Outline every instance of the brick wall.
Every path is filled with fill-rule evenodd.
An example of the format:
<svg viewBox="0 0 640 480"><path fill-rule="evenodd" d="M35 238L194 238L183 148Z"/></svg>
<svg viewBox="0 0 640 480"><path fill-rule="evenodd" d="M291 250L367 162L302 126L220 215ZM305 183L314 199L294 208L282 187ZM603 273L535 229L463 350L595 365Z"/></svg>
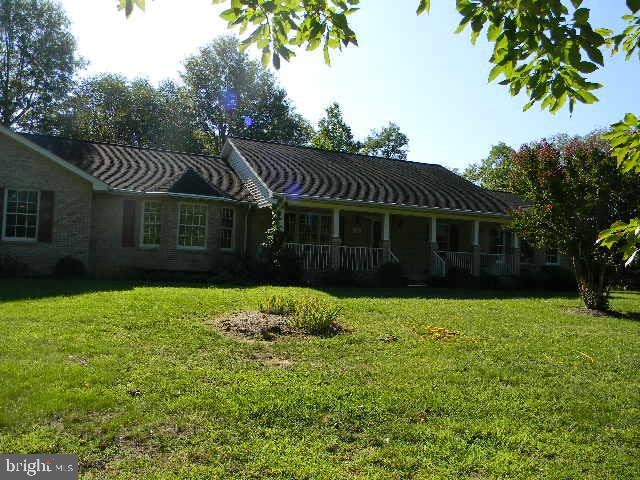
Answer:
<svg viewBox="0 0 640 480"><path fill-rule="evenodd" d="M53 226L51 243L33 242L3 241L0 235L0 253L9 255L27 264L32 273L41 274L50 274L57 261L64 256L71 256L81 261L88 267L89 261L90 225L92 194L92 187L89 182L66 170L44 157L12 139L0 135L0 188L7 189L45 190L54 192Z"/></svg>
<svg viewBox="0 0 640 480"><path fill-rule="evenodd" d="M142 196L129 196L105 193L96 193L94 197L91 250L92 254L93 274L99 277L107 277L127 275L140 270L164 270L198 272L214 271L225 262L232 262L243 255L244 239L244 218L247 210L246 206L214 201L201 202L159 197L153 200L161 203L161 235L160 246L151 248L141 246L143 201ZM191 203L200 203L208 206L207 229L207 245L205 250L190 250L180 249L177 245L177 235L179 206L180 202ZM219 249L219 238L222 207L234 208L235 214L235 221L233 247L232 252ZM134 247L122 247L123 213L125 199L135 201Z"/></svg>

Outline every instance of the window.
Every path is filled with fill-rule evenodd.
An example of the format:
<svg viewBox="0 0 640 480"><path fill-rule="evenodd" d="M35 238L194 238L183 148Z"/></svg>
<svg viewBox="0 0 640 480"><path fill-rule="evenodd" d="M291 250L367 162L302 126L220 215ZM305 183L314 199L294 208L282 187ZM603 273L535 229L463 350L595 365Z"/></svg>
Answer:
<svg viewBox="0 0 640 480"><path fill-rule="evenodd" d="M234 214L234 210L231 208L226 208L226 207L221 210L220 238L220 249L232 249L233 247Z"/></svg>
<svg viewBox="0 0 640 480"><path fill-rule="evenodd" d="M154 201L145 201L144 204L141 241L142 246L149 247L160 246L161 222L161 206L160 202Z"/></svg>
<svg viewBox="0 0 640 480"><path fill-rule="evenodd" d="M3 238L14 240L35 241L37 237L37 233L39 202L39 191L17 190L6 189L5 200L5 211L3 216L4 220Z"/></svg>
<svg viewBox="0 0 640 480"><path fill-rule="evenodd" d="M312 214L299 214L289 213L285 215L285 233L287 241L305 244L329 244L331 240L332 230L332 216L328 215Z"/></svg>
<svg viewBox="0 0 640 480"><path fill-rule="evenodd" d="M445 251L450 251L450 225L445 223L438 223L437 226L436 236L436 240L438 245L438 250Z"/></svg>
<svg viewBox="0 0 640 480"><path fill-rule="evenodd" d="M505 254L505 240L504 231L500 229L496 228L492 228L489 233L490 249L489 254Z"/></svg>
<svg viewBox="0 0 640 480"><path fill-rule="evenodd" d="M547 248L546 251L546 264L552 265L556 265L559 263L559 259L558 252L556 248Z"/></svg>
<svg viewBox="0 0 640 480"><path fill-rule="evenodd" d="M178 236L178 246L185 249L202 249L206 248L207 221L207 206L195 204L180 204L179 209Z"/></svg>

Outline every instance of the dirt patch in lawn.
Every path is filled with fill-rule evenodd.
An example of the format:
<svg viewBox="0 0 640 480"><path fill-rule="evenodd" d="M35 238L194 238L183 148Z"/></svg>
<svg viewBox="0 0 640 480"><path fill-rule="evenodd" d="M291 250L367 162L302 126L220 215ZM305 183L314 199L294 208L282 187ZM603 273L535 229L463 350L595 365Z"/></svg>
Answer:
<svg viewBox="0 0 640 480"><path fill-rule="evenodd" d="M304 329L293 326L291 322L291 318L287 315L268 314L256 311L245 311L228 314L214 319L208 323L217 328L224 334L231 337L247 340L260 341L275 341L288 338L310 338L316 335ZM347 332L347 330L337 323L331 326L331 330L327 336L331 336Z"/></svg>
<svg viewBox="0 0 640 480"><path fill-rule="evenodd" d="M219 329L228 336L249 340L253 340L274 341L284 337L298 337L307 336L306 332L291 326L289 316L269 314L254 311L249 311L247 312L237 312L223 316L214 320L210 323Z"/></svg>

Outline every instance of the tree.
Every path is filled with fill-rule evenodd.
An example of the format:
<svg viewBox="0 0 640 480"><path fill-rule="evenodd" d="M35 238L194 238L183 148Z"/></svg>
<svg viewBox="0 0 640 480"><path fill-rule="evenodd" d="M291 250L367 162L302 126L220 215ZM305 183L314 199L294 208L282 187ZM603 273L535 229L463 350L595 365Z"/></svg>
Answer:
<svg viewBox="0 0 640 480"><path fill-rule="evenodd" d="M347 153L358 153L360 149L360 143L356 141L350 127L344 119L340 105L336 101L325 109L325 116L319 121L317 131L311 139L311 145L317 148Z"/></svg>
<svg viewBox="0 0 640 480"><path fill-rule="evenodd" d="M39 125L39 131L80 139L125 144L143 147L157 147L177 150L194 151L202 150L192 133L194 128L191 120L191 114L182 98L181 88L170 81L165 81L157 89L145 79L137 79L130 81L120 75L103 74L81 81L75 88L57 111L47 116Z"/></svg>
<svg viewBox="0 0 640 480"><path fill-rule="evenodd" d="M287 96L286 91L277 84L272 74L258 62L250 60L246 54L241 52L238 41L233 37L222 37L215 40L195 54L187 58L182 76L185 86L186 98L194 115L198 136L207 151L219 154L228 136L245 136L260 140L270 140L298 144L305 144L309 142L310 127L307 121L296 112Z"/></svg>
<svg viewBox="0 0 640 480"><path fill-rule="evenodd" d="M485 188L494 190L505 191L511 191L511 182L510 173L512 166L512 157L515 152L514 149L501 141L499 144L492 146L488 157L479 162L469 165L464 171L462 175L469 180Z"/></svg>
<svg viewBox="0 0 640 480"><path fill-rule="evenodd" d="M401 132L399 126L390 122L387 126L377 130L373 130L364 142L362 147L361 152L367 155L379 156L391 159L395 159L406 160L408 151L408 145L409 141L407 136Z"/></svg>
<svg viewBox="0 0 640 480"><path fill-rule="evenodd" d="M617 218L627 220L640 213L640 176L626 175L618 169L609 144L597 134L586 138L576 138L564 144L542 140L523 147L512 156L511 184L514 192L528 202L529 207L517 209L513 214L514 220L511 226L519 235L538 247L557 247L560 252L570 258L576 277L581 297L588 308L598 310L608 310L609 292L619 269L621 255L618 250L609 250L595 244L594 240L600 231L609 225Z"/></svg>
<svg viewBox="0 0 640 480"><path fill-rule="evenodd" d="M46 0L0 0L0 121L3 126L29 130L66 95L73 83L74 74L82 63L76 56L76 42L70 31L70 24L63 9L56 3Z"/></svg>

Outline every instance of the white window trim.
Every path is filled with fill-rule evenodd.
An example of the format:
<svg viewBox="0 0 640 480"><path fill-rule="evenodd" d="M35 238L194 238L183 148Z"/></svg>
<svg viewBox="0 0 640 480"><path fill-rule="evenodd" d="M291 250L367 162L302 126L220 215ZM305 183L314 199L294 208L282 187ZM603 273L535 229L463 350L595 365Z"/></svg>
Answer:
<svg viewBox="0 0 640 480"><path fill-rule="evenodd" d="M2 241L21 243L37 243L39 232L39 223L41 200L39 190L10 187L4 187L4 191L2 223L2 228L1 237ZM35 234L35 238L13 237L6 236L6 227L8 204L8 194L9 190L19 191L33 192L37 193L36 225Z"/></svg>
<svg viewBox="0 0 640 480"><path fill-rule="evenodd" d="M188 251L206 251L208 247L209 216L209 205L205 203L189 202L180 202L178 205L177 219L176 238L176 246L177 250ZM205 226L205 230L204 239L205 243L204 246L182 246L179 244L180 234L180 219L182 206L188 206L186 205L204 206L206 210L205 219L206 221Z"/></svg>
<svg viewBox="0 0 640 480"><path fill-rule="evenodd" d="M231 207L222 207L220 211L220 222L222 222L223 216L223 211L226 209L230 210L234 213L232 219L233 221L231 229L231 247L220 248L221 251L227 252L231 252L235 251L236 243L235 239L236 233L236 220L237 212L235 208ZM224 230L221 226L219 230ZM225 230L229 230L226 227ZM222 223L219 224L222 225Z"/></svg>
<svg viewBox="0 0 640 480"><path fill-rule="evenodd" d="M147 203L155 203L160 205L160 229L162 233L162 203L158 200L144 200L142 203L142 209L140 221L140 226L139 230L140 238L140 243L139 247L142 249L157 249L160 247L160 243L156 244L148 244L144 243L144 231L145 211Z"/></svg>
<svg viewBox="0 0 640 480"><path fill-rule="evenodd" d="M560 264L560 255L557 248L555 249L556 251L556 261L554 262L549 262L548 259L548 250L550 249L546 248L544 252L545 256L545 266L559 266Z"/></svg>

